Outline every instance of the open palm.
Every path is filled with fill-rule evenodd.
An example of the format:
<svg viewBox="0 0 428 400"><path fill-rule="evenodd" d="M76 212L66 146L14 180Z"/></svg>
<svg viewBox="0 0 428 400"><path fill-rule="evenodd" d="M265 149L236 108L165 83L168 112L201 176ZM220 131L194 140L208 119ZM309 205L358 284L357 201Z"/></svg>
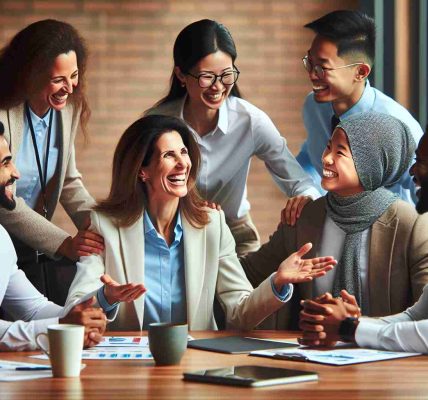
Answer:
<svg viewBox="0 0 428 400"><path fill-rule="evenodd" d="M334 267L338 263L334 258L329 256L325 257L320 257L309 259L302 259L303 256L310 251L312 247L312 243L306 243L296 252L291 255L281 263L274 278L275 285L279 287L285 284L307 282L324 275Z"/></svg>

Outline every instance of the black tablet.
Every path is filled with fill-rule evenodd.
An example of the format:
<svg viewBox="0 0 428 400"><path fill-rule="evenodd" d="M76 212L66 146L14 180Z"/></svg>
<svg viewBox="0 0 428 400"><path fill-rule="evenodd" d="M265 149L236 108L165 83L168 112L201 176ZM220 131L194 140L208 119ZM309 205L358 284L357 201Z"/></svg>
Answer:
<svg viewBox="0 0 428 400"><path fill-rule="evenodd" d="M250 353L251 351L289 348L298 347L299 343L288 343L247 337L235 336L229 336L225 337L221 337L204 339L196 339L188 342L188 347L196 349L233 354Z"/></svg>
<svg viewBox="0 0 428 400"><path fill-rule="evenodd" d="M318 376L316 372L295 370L290 369L269 367L248 365L242 366L235 366L224 368L203 370L194 372L185 372L183 375L183 380L220 384L253 387L260 387L272 385L285 384L310 381L318 380Z"/></svg>

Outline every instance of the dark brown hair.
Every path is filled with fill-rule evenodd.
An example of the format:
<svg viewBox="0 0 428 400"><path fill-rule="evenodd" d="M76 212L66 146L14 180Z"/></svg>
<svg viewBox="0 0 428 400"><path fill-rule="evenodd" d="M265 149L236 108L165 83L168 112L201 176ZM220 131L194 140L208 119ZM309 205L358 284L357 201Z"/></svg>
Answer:
<svg viewBox="0 0 428 400"><path fill-rule="evenodd" d="M9 43L0 52L0 109L8 109L18 105L28 100L29 96L41 90L50 79L49 75L56 57L70 51L76 52L79 75L79 83L74 90L70 100L76 110L81 109L80 120L82 132L86 135L86 126L90 115L90 111L85 94L85 75L87 59L87 51L84 41L75 28L67 23L50 19L46 19L31 24L16 34Z"/></svg>
<svg viewBox="0 0 428 400"><path fill-rule="evenodd" d="M186 196L180 199L180 206L187 220L196 228L201 228L209 222L208 215L204 207L204 202L199 195L196 188L196 180L201 158L198 146L188 127L179 118L156 115L150 115L137 120L130 126L126 130L119 141L114 154L111 189L107 198L96 205L94 209L102 212L108 216L113 218L118 226L129 226L136 222L141 216L148 203L146 187L139 177L141 167L149 164L154 151L154 147L158 139L165 133L175 131L179 133L188 150L192 165L188 180L188 192Z"/></svg>

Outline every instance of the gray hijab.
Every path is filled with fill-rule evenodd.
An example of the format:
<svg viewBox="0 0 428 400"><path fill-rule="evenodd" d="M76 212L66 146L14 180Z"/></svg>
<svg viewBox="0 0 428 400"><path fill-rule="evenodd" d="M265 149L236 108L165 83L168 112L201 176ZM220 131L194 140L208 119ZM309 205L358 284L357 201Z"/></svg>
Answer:
<svg viewBox="0 0 428 400"><path fill-rule="evenodd" d="M365 191L352 196L342 197L330 192L326 195L327 205L327 213L330 217L346 234L343 252L337 267L333 289L334 296L339 296L340 290L345 289L355 296L360 306L364 305L361 296L361 286L359 257L361 244L362 232L372 226L375 222L398 197L385 188L396 183L409 167L412 161L416 146L410 131L406 124L392 116L375 112L368 112L354 115L340 122L336 127L343 129L347 136L358 176Z"/></svg>

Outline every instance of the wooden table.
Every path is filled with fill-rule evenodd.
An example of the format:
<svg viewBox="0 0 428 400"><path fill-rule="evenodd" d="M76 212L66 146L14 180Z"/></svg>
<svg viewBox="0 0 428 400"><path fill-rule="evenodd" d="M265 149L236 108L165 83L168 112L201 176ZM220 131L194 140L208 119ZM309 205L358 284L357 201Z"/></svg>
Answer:
<svg viewBox="0 0 428 400"><path fill-rule="evenodd" d="M85 360L87 367L83 370L80 378L55 378L18 382L0 382L0 400L23 399L31 400L52 399L143 399L149 400L162 399L228 399L232 400L249 399L294 399L318 400L323 399L417 399L428 398L428 356L414 357L403 359L340 367L327 366L318 364L267 359L242 355L231 355L188 349L185 354L180 366L164 367L155 367L152 361L119 360L109 361ZM183 371L188 371L245 364L263 365L316 371L319 375L319 381L261 388L243 388L182 381ZM289 338L297 336L291 333L276 331L254 331L246 336L266 338ZM33 353L1 353L0 358L11 360L29 362L27 356ZM192 336L200 338L234 334L231 332L191 332ZM126 334L138 336L134 331Z"/></svg>

